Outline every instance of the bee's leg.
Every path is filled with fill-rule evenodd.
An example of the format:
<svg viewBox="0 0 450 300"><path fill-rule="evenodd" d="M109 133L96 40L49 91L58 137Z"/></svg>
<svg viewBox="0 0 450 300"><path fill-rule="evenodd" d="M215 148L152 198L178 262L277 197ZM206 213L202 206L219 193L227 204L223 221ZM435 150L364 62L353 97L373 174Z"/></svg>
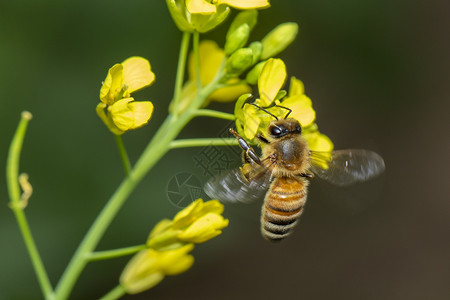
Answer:
<svg viewBox="0 0 450 300"><path fill-rule="evenodd" d="M266 144L269 144L269 141L263 136L259 134L255 136L257 137L255 138L257 138L262 142Z"/></svg>
<svg viewBox="0 0 450 300"><path fill-rule="evenodd" d="M253 162L258 164L259 165L262 163L252 147L248 144L246 140L239 135L234 129L230 128L229 130L237 139L240 147L243 149L244 153L244 161Z"/></svg>
<svg viewBox="0 0 450 300"><path fill-rule="evenodd" d="M302 173L301 172L300 176L303 177L308 180L311 180L315 177L313 173L306 171L308 172Z"/></svg>

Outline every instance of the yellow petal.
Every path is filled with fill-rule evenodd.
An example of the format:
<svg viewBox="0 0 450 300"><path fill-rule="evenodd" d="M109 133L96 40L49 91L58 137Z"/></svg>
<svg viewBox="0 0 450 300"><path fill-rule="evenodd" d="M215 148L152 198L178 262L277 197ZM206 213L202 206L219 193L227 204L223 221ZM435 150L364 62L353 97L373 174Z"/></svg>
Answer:
<svg viewBox="0 0 450 300"><path fill-rule="evenodd" d="M121 130L116 126L111 118L110 114L107 115L105 111L105 110L107 106L105 103L101 102L97 105L96 110L97 114L104 123L112 133L116 135L120 135L124 133L125 132Z"/></svg>
<svg viewBox="0 0 450 300"><path fill-rule="evenodd" d="M224 59L225 55L224 51L213 41L209 40L205 40L200 42L199 47L199 55L200 73L200 77L202 85L206 85L213 80L222 63ZM194 55L192 52L189 57L189 66L188 64L189 78L192 80L196 80L196 72Z"/></svg>
<svg viewBox="0 0 450 300"><path fill-rule="evenodd" d="M100 100L104 103L108 105L112 105L117 99L116 99L122 89L123 83L123 67L121 64L117 64L110 68L106 77L100 90Z"/></svg>
<svg viewBox="0 0 450 300"><path fill-rule="evenodd" d="M202 210L209 213L222 214L224 210L224 205L217 200L212 200L205 202Z"/></svg>
<svg viewBox="0 0 450 300"><path fill-rule="evenodd" d="M149 240L150 239L163 232L170 228L171 224L172 226L172 221L168 219L164 219L159 222L155 226L151 232L149 236Z"/></svg>
<svg viewBox="0 0 450 300"><path fill-rule="evenodd" d="M199 213L202 209L204 204L202 199L197 199L197 200L193 202L188 206L176 214L174 218L173 219L173 227L176 228L181 228L187 226L193 222L196 218Z"/></svg>
<svg viewBox="0 0 450 300"><path fill-rule="evenodd" d="M144 125L147 123L151 116L153 111L153 104L147 101L137 102L132 102L135 100L132 98L125 98L116 102L108 108L109 112L114 123L120 130L125 131L132 129L135 129Z"/></svg>
<svg viewBox="0 0 450 300"><path fill-rule="evenodd" d="M214 213L207 213L192 224L185 230L181 232L178 236L181 240L191 242L198 243L202 243L220 234L222 229L228 225L228 220L224 219L221 215Z"/></svg>
<svg viewBox="0 0 450 300"><path fill-rule="evenodd" d="M164 273L167 275L176 275L182 273L186 271L193 265L194 261L194 257L191 255L184 255L171 263L164 268Z"/></svg>
<svg viewBox="0 0 450 300"><path fill-rule="evenodd" d="M257 116L257 112L258 108L252 105L245 105L244 108L244 134L247 139L252 140L255 136L258 130L260 122L261 122L260 118Z"/></svg>
<svg viewBox="0 0 450 300"><path fill-rule="evenodd" d="M289 90L289 96L301 95L304 94L304 85L302 81L292 76L291 78Z"/></svg>
<svg viewBox="0 0 450 300"><path fill-rule="evenodd" d="M112 105L108 107L108 110L114 123L120 130L125 131L129 130L134 125L134 121L133 112L128 108L128 103L134 100L133 98L127 98L119 100Z"/></svg>
<svg viewBox="0 0 450 300"><path fill-rule="evenodd" d="M162 271L158 269L158 259L160 255L159 252L152 249L147 249L141 251L132 258L125 268L121 275L120 280L121 285L126 289L127 293L132 294L139 293L148 289L158 284L164 277L164 275Z"/></svg>
<svg viewBox="0 0 450 300"><path fill-rule="evenodd" d="M186 7L190 14L212 14L216 12L216 6L207 2L208 1L202 0L186 0Z"/></svg>
<svg viewBox="0 0 450 300"><path fill-rule="evenodd" d="M270 7L270 4L268 0L219 0L218 3L221 4L225 4L233 7L239 9L259 9L266 8Z"/></svg>
<svg viewBox="0 0 450 300"><path fill-rule="evenodd" d="M224 5L220 5L215 7L216 8L216 12L212 14L208 13L195 13L191 14L187 13L189 18L189 22L195 30L201 33L207 32L215 28L226 20L227 17L231 10L228 6Z"/></svg>
<svg viewBox="0 0 450 300"><path fill-rule="evenodd" d="M289 108L293 111L291 113L288 117L293 118L299 121L302 127L306 127L310 125L314 122L316 114L312 107L312 103L309 97L303 94L298 95L286 98L281 103L282 106Z"/></svg>
<svg viewBox="0 0 450 300"><path fill-rule="evenodd" d="M220 88L213 92L208 98L211 98L211 100L219 102L226 102L235 101L242 95L248 93L252 90L250 86L246 84L237 84L239 85L227 86L229 87ZM236 78L234 79L229 81L228 84L232 84L239 81L240 80Z"/></svg>
<svg viewBox="0 0 450 300"><path fill-rule="evenodd" d="M133 112L134 124L131 128L131 129L135 129L140 127L146 124L150 119L152 115L153 109L153 105L151 102L147 101L136 101L128 104L129 109Z"/></svg>
<svg viewBox="0 0 450 300"><path fill-rule="evenodd" d="M317 131L317 132L310 134L305 134L304 137L308 143L309 148L314 151L324 152L328 152L333 150L334 146L331 140L325 135Z"/></svg>
<svg viewBox="0 0 450 300"><path fill-rule="evenodd" d="M149 61L141 57L130 57L122 63L123 67L123 71L124 83L127 87L127 92L130 93L148 86L154 82L155 76L151 69Z"/></svg>
<svg viewBox="0 0 450 300"><path fill-rule="evenodd" d="M284 62L280 59L269 59L264 66L259 77L258 82L258 88L260 95L261 103L264 108L271 105L280 89L284 84L286 77L286 68Z"/></svg>
<svg viewBox="0 0 450 300"><path fill-rule="evenodd" d="M194 244L188 244L184 246L173 250L162 251L158 261L159 268L162 270L165 275L176 275L184 272L188 270L192 266L194 259L192 255L187 254L194 248Z"/></svg>

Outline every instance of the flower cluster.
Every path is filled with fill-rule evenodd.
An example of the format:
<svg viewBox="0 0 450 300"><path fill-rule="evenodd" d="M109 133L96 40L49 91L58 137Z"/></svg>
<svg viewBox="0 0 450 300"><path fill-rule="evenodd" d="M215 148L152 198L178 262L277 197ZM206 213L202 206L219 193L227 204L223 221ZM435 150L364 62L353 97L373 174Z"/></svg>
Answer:
<svg viewBox="0 0 450 300"><path fill-rule="evenodd" d="M312 105L311 99L305 95L303 82L294 77L291 78L289 92L281 90L286 80L287 74L284 62L280 59L269 59L264 65L258 79L258 89L260 97L251 103L247 102L251 98L251 94L244 94L237 101L235 106L236 124L238 132L244 137L249 140L253 140L258 133L264 135L268 125L273 119L273 115L279 118L283 118L289 114L289 117L298 120L303 129L303 135L307 141L311 150L318 151L331 151L333 148L333 144L327 136L319 132L316 124L314 123L316 115Z"/></svg>
<svg viewBox="0 0 450 300"><path fill-rule="evenodd" d="M203 33L212 30L223 22L230 12L230 7L241 9L261 9L269 7L270 5L268 0L166 0L170 12L175 23L180 30L186 32L191 32L195 31Z"/></svg>
<svg viewBox="0 0 450 300"><path fill-rule="evenodd" d="M136 101L131 97L131 93L141 89L150 85L154 82L155 76L151 69L149 61L141 57L130 57L125 61L110 68L106 77L100 90L100 98L101 102L97 105L96 112L113 134L120 135L129 130L139 128L147 123L151 117L153 110L153 104L148 101Z"/></svg>
<svg viewBox="0 0 450 300"><path fill-rule="evenodd" d="M212 101L226 102L234 101L241 95L251 91L249 84L256 84L257 80L262 68L267 60L281 52L292 43L298 32L298 25L294 23L285 23L278 26L271 31L260 41L255 41L247 45L250 34L257 22L258 11L254 10L247 10L237 14L228 31L223 49L218 46L216 42L208 40L204 40L199 43L198 57L191 53L188 64L189 80L185 83L181 92L180 98L175 107L171 104L170 111L176 114L183 112L192 102L197 95L199 86L204 87L216 80L219 86L207 98L203 103L205 107ZM246 74L245 79L241 79L241 74ZM198 70L196 64L198 58Z"/></svg>
<svg viewBox="0 0 450 300"><path fill-rule="evenodd" d="M131 259L121 276L120 280L121 284L128 293L132 294L141 292L150 288L158 284L166 275L176 275L184 272L190 268L194 261L193 255L188 254L194 249L194 244L203 243L221 234L221 230L227 226L229 221L222 216L224 208L217 200L213 200L205 202L201 199L198 199L174 216L173 220L165 219L159 222L151 232L147 242L148 249L142 250Z"/></svg>

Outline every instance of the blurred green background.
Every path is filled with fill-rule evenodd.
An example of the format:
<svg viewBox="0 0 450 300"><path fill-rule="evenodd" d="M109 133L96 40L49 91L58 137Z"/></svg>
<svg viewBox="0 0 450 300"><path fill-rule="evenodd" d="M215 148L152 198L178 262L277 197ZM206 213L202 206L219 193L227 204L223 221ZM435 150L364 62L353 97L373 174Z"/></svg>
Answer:
<svg viewBox="0 0 450 300"><path fill-rule="evenodd" d="M450 299L450 191L448 186L450 109L448 98L450 5L448 1L327 0L273 1L271 9L262 11L252 39L257 40L280 22L294 21L300 24L300 36L281 56L287 63L288 73L302 79L317 111L319 128L334 141L336 148L365 148L377 151L385 158L387 170L383 177L356 187L337 189L317 180L311 186L307 208L293 235L279 244L269 244L259 234L260 204L226 206L225 216L232 221L221 237L196 247L194 267L183 275L167 278L151 291L124 299L271 299L276 298L331 299ZM24 144L20 171L29 173L34 192L26 212L43 259L54 285L76 247L93 220L122 179L122 168L113 138L95 114L99 89L109 67L135 54L148 58L157 77L155 84L135 95L138 100L150 99L155 104L155 112L149 126L123 136L132 160L137 158L165 116L172 91L181 34L172 23L164 1L59 1L3 0L0 4L0 142L0 169L4 170L8 146L22 111L27 109L34 114ZM179 209L167 199L167 184L177 173L188 172L204 182L208 178L195 162L202 149L171 151L143 181L123 208L98 248L107 249L142 243L157 220L174 215ZM0 299L42 299L41 294L15 220L9 208L3 170L0 182ZM89 264L76 287L72 299L96 299L117 284L117 279L128 258ZM227 121L203 119L194 120L182 133L182 137L216 137L229 125ZM227 24L207 35L222 45ZM231 112L233 106L215 104L215 108ZM240 165L237 157L232 166Z"/></svg>

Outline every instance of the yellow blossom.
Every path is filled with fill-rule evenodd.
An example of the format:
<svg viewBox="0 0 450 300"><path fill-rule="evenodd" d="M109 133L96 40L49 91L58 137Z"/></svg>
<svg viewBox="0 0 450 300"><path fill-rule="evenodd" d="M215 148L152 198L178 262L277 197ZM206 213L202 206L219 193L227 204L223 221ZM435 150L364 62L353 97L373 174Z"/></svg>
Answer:
<svg viewBox="0 0 450 300"><path fill-rule="evenodd" d="M202 243L215 237L221 234L221 230L228 225L228 220L224 219L221 215L213 213L208 213L199 218L179 234L178 237L180 240L185 241L196 243Z"/></svg>
<svg viewBox="0 0 450 300"><path fill-rule="evenodd" d="M141 57L131 57L120 64L117 64L110 68L106 77L100 90L100 98L101 102L97 105L97 113L102 120L113 133L118 135L122 134L128 130L138 128L146 124L151 117L153 110L153 104L148 101L136 101L131 97L131 93L141 89L150 85L154 82L155 76L151 69L150 63L145 59Z"/></svg>
<svg viewBox="0 0 450 300"><path fill-rule="evenodd" d="M152 249L146 249L141 251L134 256L127 265L120 278L120 283L129 294L139 293L153 287L163 280L166 275L176 275L185 272L193 265L194 259L192 255L188 254L194 248L193 244L188 244L184 246L173 250L159 251Z"/></svg>
<svg viewBox="0 0 450 300"><path fill-rule="evenodd" d="M269 59L265 64L260 74L258 81L258 88L260 96L260 103L263 107L267 107L272 104L281 88L284 84L287 76L286 72L286 68L284 62L280 59Z"/></svg>
<svg viewBox="0 0 450 300"><path fill-rule="evenodd" d="M261 9L269 7L270 5L268 0L166 0L170 12L175 23L181 31L191 32L195 31L203 33L211 30L221 24L227 17L230 11L230 7L241 9Z"/></svg>
<svg viewBox="0 0 450 300"><path fill-rule="evenodd" d="M187 243L202 243L220 234L222 229L228 225L229 221L222 216L224 206L216 200L211 200L204 203L202 199L198 199L176 214L173 220L166 219L159 222L152 231L147 241L147 246L156 249L173 249L181 246Z"/></svg>
<svg viewBox="0 0 450 300"><path fill-rule="evenodd" d="M216 12L218 6L223 5L227 5L239 9L260 9L269 7L270 5L268 0L208 0L186 0L186 5L189 12L194 13L211 14Z"/></svg>
<svg viewBox="0 0 450 300"><path fill-rule="evenodd" d="M279 105L286 107L292 110L292 111L289 117L298 120L302 127L308 127L314 122L316 114L312 107L312 103L311 99L304 94L304 86L302 82L294 77L291 77L289 95L279 102Z"/></svg>
<svg viewBox="0 0 450 300"><path fill-rule="evenodd" d="M313 108L311 99L305 95L303 83L298 79L292 76L290 81L289 94L282 90L286 77L286 67L282 60L278 59L269 59L264 65L258 79L258 88L261 98L254 100L253 105L246 103L250 97L249 94L241 96L237 102L235 107L236 127L239 133L248 140L252 141L258 133L264 135L266 129L270 122L274 120L274 116L278 118L283 118L287 116L298 120L302 127L302 134L308 143L310 149L315 151L328 152L333 150L333 144L327 136L319 132L317 125L314 123L316 114ZM271 114L266 113L265 110Z"/></svg>

